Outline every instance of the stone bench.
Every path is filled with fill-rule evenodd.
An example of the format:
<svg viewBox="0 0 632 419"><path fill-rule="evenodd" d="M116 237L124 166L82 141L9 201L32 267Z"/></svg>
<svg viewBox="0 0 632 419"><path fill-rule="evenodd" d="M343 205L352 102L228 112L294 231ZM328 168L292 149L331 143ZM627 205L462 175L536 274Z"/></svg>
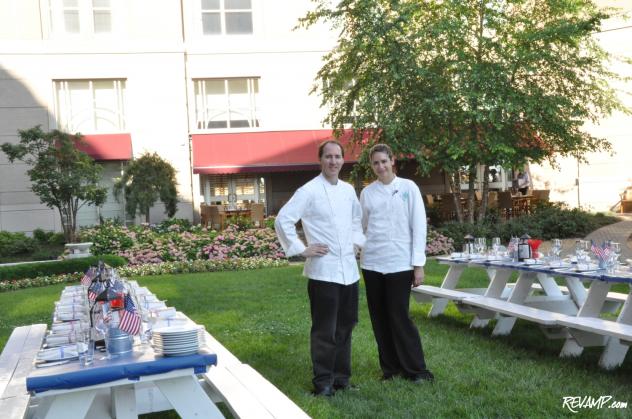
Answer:
<svg viewBox="0 0 632 419"><path fill-rule="evenodd" d="M68 249L69 253L67 257L68 259L88 257L91 256L90 249L93 244L92 242L84 242L82 243L69 243L65 244L65 248Z"/></svg>

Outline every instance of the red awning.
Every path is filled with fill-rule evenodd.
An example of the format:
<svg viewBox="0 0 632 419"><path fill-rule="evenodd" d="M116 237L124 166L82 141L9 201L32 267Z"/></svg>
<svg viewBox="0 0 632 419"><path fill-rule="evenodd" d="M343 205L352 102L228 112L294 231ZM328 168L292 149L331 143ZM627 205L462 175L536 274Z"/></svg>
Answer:
<svg viewBox="0 0 632 419"><path fill-rule="evenodd" d="M104 134L82 135L82 138L85 144L78 144L78 148L89 155L97 161L114 160L130 160L132 157L132 150L131 135L127 133L123 134Z"/></svg>
<svg viewBox="0 0 632 419"><path fill-rule="evenodd" d="M217 134L192 134L193 162L193 172L197 174L226 174L255 172L259 173L301 170L313 170L321 168L318 158L318 147L323 141L334 138L331 130L317 130L260 132ZM340 140L345 146L345 162L355 162L359 153L355 148L350 149L347 142L352 132L346 132Z"/></svg>

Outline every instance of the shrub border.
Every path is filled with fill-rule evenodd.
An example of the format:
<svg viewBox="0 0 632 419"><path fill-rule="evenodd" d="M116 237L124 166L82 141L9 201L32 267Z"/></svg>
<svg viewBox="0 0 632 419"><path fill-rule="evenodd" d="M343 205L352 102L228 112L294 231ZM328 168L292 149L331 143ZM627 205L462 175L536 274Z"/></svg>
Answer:
<svg viewBox="0 0 632 419"><path fill-rule="evenodd" d="M289 262L284 259L277 260L262 258L233 258L235 259L215 260L199 260L187 262L168 262L157 264L150 264L138 266L124 266L117 269L121 276L150 276L170 274L229 271L246 270L288 266ZM29 288L38 287L62 283L69 283L78 282L83 275L82 271L60 275L40 276L31 279L27 278L0 281L0 292L6 292Z"/></svg>

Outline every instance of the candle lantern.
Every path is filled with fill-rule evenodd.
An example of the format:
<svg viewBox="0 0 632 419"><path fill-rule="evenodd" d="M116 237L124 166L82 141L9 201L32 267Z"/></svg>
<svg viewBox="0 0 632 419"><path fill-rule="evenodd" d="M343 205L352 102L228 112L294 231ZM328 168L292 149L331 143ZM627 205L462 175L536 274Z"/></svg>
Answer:
<svg viewBox="0 0 632 419"><path fill-rule="evenodd" d="M524 234L520 239L518 243L518 262L522 262L527 259L530 259L532 256L531 246L529 245L529 241L530 237L528 234Z"/></svg>

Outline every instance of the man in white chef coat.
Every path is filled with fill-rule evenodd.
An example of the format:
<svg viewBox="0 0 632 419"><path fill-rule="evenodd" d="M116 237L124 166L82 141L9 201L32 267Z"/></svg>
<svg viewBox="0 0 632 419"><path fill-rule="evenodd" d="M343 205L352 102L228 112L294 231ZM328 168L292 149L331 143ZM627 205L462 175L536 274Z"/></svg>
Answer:
<svg viewBox="0 0 632 419"><path fill-rule="evenodd" d="M338 141L330 140L320 145L318 152L321 168L320 174L297 190L290 200L279 212L275 222L275 228L280 242L287 256L301 255L306 258L303 274L308 278L308 290L312 323L310 335L310 345L313 368L314 395L332 396L335 391L348 389L351 372L351 335L358 318L358 288L359 272L355 256L355 247L362 247L365 240L361 224L361 208L354 189L351 185L337 178L344 162L344 149ZM295 224L301 220L307 243L303 243L297 234Z"/></svg>

